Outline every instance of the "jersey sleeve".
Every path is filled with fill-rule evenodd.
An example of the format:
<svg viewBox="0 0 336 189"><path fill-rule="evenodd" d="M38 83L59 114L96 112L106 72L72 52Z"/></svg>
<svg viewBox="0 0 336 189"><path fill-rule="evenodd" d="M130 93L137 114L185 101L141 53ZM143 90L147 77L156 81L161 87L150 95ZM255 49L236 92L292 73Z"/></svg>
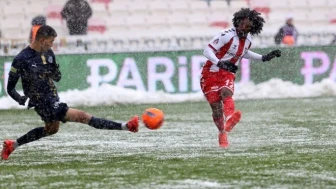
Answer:
<svg viewBox="0 0 336 189"><path fill-rule="evenodd" d="M226 44L230 41L233 36L232 31L233 33L232 29L227 29L229 30L225 30L219 33L212 39L208 45L210 47L216 52L217 51Z"/></svg>
<svg viewBox="0 0 336 189"><path fill-rule="evenodd" d="M20 59L16 58L13 59L15 60L13 60L9 74L7 86L7 91L8 95L12 97L13 99L19 103L20 103L21 97L21 95L17 92L15 88L18 81L21 75L22 71L22 62Z"/></svg>
<svg viewBox="0 0 336 189"><path fill-rule="evenodd" d="M209 46L207 46L204 48L203 55L214 64L217 64L219 60L215 54L214 50Z"/></svg>
<svg viewBox="0 0 336 189"><path fill-rule="evenodd" d="M9 75L16 76L18 77L21 76L22 72L22 61L18 58L14 58L14 59L11 66L9 73Z"/></svg>
<svg viewBox="0 0 336 189"><path fill-rule="evenodd" d="M261 55L250 50L247 51L247 52L243 57L247 59L258 60L262 60L262 55Z"/></svg>

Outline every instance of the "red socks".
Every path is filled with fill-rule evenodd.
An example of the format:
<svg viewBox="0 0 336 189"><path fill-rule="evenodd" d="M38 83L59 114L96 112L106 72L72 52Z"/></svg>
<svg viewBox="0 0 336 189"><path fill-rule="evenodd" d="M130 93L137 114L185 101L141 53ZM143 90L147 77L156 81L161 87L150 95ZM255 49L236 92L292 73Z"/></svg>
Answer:
<svg viewBox="0 0 336 189"><path fill-rule="evenodd" d="M233 97L226 97L223 101L223 112L225 116L226 117L227 117L233 114L234 113L235 105L234 107L234 102L232 98ZM218 118L213 117L213 120L219 131L222 132L224 129L224 118L223 116Z"/></svg>
<svg viewBox="0 0 336 189"><path fill-rule="evenodd" d="M225 117L227 117L233 114L234 112L235 107L234 102L231 96L230 97L226 97L223 101L223 110Z"/></svg>

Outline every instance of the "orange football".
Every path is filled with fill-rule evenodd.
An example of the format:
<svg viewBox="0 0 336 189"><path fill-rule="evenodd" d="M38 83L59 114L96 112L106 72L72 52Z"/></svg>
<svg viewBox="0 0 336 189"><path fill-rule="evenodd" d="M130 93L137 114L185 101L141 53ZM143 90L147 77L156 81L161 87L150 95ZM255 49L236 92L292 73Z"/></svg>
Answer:
<svg viewBox="0 0 336 189"><path fill-rule="evenodd" d="M164 114L160 109L154 108L149 108L145 110L142 115L142 120L144 124L147 128L152 130L159 129L162 125L164 121Z"/></svg>

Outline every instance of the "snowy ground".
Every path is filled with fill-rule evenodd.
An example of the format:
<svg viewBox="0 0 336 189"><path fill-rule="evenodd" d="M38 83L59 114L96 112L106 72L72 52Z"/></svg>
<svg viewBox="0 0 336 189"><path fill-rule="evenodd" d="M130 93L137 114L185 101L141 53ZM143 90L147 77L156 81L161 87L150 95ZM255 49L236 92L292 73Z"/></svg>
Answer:
<svg viewBox="0 0 336 189"><path fill-rule="evenodd" d="M334 162L336 140L335 133L336 129L334 116L336 103L334 97L318 98L304 98L257 100L240 100L236 101L236 108L243 111L243 119L229 135L230 148L225 150L218 147L217 132L212 122L210 109L205 101L200 102L168 103L127 106L121 105L101 107L83 107L87 111L98 116L118 120L127 120L132 114L139 114L149 106L154 106L163 110L167 118L162 128L153 132L142 126L139 133L133 133L121 131L112 131L96 130L85 125L70 123L62 125L60 132L55 135L21 147L14 152L9 161L0 163L0 188L148 188L159 189L202 188L334 188L336 184L336 166ZM2 110L0 114L0 140L17 137L31 129L42 124L37 115L31 110Z"/></svg>
<svg viewBox="0 0 336 189"><path fill-rule="evenodd" d="M97 89L92 88L81 91L76 90L59 93L62 102L66 102L70 106L93 106L104 105L127 104L137 104L160 103L174 103L190 101L204 101L203 95L201 92L197 93L183 94L169 94L161 92L153 93L142 92L129 89L120 88L106 84L104 84ZM321 97L336 96L336 82L326 79L312 85L297 85L290 82L279 80L281 79L272 79L270 81L256 85L252 83L238 84L235 87L235 92L234 99L248 99L291 98L314 97ZM2 97L0 100L0 109L13 109L24 108L23 106L19 106L16 102L9 97Z"/></svg>

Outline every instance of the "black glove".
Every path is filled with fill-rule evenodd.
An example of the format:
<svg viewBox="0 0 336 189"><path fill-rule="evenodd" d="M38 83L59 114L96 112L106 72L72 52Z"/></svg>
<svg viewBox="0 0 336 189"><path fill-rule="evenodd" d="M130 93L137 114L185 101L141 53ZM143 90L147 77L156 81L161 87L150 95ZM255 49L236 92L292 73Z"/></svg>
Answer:
<svg viewBox="0 0 336 189"><path fill-rule="evenodd" d="M24 106L27 99L27 97L25 96L21 96L18 102L20 104L18 105L23 105Z"/></svg>
<svg viewBox="0 0 336 189"><path fill-rule="evenodd" d="M263 62L268 61L269 61L274 58L276 57L280 57L281 55L281 51L277 49L278 50L275 50L267 54L262 56L262 60Z"/></svg>
<svg viewBox="0 0 336 189"><path fill-rule="evenodd" d="M236 73L237 69L238 71L238 66L237 66L233 63L227 60L226 61L222 60L219 60L217 64L218 67L227 71L234 73Z"/></svg>

